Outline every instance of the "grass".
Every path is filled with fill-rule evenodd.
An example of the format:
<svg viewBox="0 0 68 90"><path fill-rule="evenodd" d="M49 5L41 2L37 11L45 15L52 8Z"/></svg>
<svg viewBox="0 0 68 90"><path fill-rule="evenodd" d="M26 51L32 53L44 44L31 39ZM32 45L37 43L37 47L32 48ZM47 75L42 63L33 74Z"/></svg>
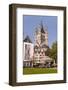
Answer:
<svg viewBox="0 0 68 90"><path fill-rule="evenodd" d="M24 75L33 74L44 74L53 73L57 73L57 69L55 68L23 68L23 73Z"/></svg>

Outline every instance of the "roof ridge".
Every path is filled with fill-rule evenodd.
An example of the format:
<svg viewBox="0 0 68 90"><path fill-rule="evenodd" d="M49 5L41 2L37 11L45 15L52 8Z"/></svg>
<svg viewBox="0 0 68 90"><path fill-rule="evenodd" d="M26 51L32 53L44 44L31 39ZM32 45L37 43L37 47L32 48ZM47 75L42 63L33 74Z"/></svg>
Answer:
<svg viewBox="0 0 68 90"><path fill-rule="evenodd" d="M24 42L27 42L32 43L32 42L29 37L28 34L24 40Z"/></svg>

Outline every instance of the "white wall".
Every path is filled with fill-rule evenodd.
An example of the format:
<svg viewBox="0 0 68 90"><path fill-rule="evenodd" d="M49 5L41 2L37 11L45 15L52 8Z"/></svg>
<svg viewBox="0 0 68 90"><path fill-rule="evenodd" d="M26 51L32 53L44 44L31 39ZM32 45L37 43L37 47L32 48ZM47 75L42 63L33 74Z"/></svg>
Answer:
<svg viewBox="0 0 68 90"><path fill-rule="evenodd" d="M38 90L37 89L41 90L45 90L45 89L49 90L53 89L51 90L59 90L57 89L62 90L67 90L68 88L68 83L64 84L60 84L46 85L41 85L33 86L21 87L23 86L17 87L12 87L8 85L8 80L9 74L8 76L9 64L9 44L8 46L9 42L8 39L9 41L9 6L7 6L11 3L19 3L23 4L21 3L25 4L23 3L28 4L38 4L42 5L40 4L44 5L48 5L63 6L67 6L67 11L68 11L68 3L67 5L68 1L68 0L0 0L0 90L36 90L34 89ZM67 12L67 16L68 16L68 12ZM68 19L67 17L67 21L68 23ZM67 28L68 30L68 25ZM68 82L68 77L67 80ZM68 31L67 34L68 35ZM66 37L68 38L68 36ZM68 48L67 49L68 51ZM67 63L68 65L68 62ZM68 66L67 67L68 69Z"/></svg>
<svg viewBox="0 0 68 90"><path fill-rule="evenodd" d="M34 46L33 43L24 42L24 53L23 51L24 55L25 58L25 49L26 51L25 46L26 45L30 45L30 58L34 57L33 56L33 50ZM24 60L24 59L23 58L23 60Z"/></svg>

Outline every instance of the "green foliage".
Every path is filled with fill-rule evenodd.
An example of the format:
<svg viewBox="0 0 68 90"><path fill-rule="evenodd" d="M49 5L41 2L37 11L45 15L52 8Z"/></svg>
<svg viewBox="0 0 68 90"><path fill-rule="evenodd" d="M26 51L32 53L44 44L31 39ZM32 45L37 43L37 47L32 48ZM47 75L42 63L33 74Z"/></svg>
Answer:
<svg viewBox="0 0 68 90"><path fill-rule="evenodd" d="M55 60L56 64L57 62L57 42L54 42L51 47L52 48L50 48L46 51L46 55L50 57L54 60Z"/></svg>

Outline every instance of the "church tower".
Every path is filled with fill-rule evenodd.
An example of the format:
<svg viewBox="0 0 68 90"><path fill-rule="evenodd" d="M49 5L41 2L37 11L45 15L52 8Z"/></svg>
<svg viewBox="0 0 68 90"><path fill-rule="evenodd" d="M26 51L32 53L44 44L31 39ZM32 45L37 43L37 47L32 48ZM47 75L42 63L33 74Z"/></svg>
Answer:
<svg viewBox="0 0 68 90"><path fill-rule="evenodd" d="M42 23L41 21L41 25L40 23L36 29L35 34L35 44L38 46L42 44L43 45L44 43L47 47L48 45L48 35L47 28L44 28Z"/></svg>
<svg viewBox="0 0 68 90"><path fill-rule="evenodd" d="M44 28L42 23L41 21L41 25L40 23L36 29L35 34L35 39L34 52L34 63L37 64L45 64L46 56L46 52L49 47L48 46L48 33L47 28Z"/></svg>

